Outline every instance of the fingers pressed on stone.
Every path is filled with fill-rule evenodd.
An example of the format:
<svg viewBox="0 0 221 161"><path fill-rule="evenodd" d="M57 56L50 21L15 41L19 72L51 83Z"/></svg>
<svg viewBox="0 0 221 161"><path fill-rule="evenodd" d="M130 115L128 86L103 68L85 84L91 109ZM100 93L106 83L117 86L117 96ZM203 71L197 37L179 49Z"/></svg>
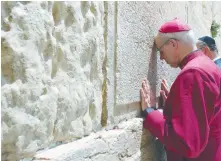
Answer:
<svg viewBox="0 0 221 161"><path fill-rule="evenodd" d="M146 79L145 78L145 82L148 87L150 87L149 81Z"/></svg>
<svg viewBox="0 0 221 161"><path fill-rule="evenodd" d="M164 101L166 101L167 97L165 93L165 91L161 90L160 93Z"/></svg>
<svg viewBox="0 0 221 161"><path fill-rule="evenodd" d="M163 89L161 90L167 91L167 88L165 84L163 83L162 82L162 87Z"/></svg>
<svg viewBox="0 0 221 161"><path fill-rule="evenodd" d="M169 91L168 92L168 88L164 82L162 82L161 85L161 90L165 91L165 94L168 95Z"/></svg>
<svg viewBox="0 0 221 161"><path fill-rule="evenodd" d="M144 88L145 90L145 94L148 95L148 88L145 82Z"/></svg>
<svg viewBox="0 0 221 161"><path fill-rule="evenodd" d="M167 82L164 78L162 81L162 83L164 83L166 88L168 88L169 87Z"/></svg>
<svg viewBox="0 0 221 161"><path fill-rule="evenodd" d="M150 86L148 81L146 79L145 82L145 90L147 91L145 91L147 95L150 95Z"/></svg>
<svg viewBox="0 0 221 161"><path fill-rule="evenodd" d="M147 89L145 81L143 81L142 84L142 88L144 93L147 94Z"/></svg>
<svg viewBox="0 0 221 161"><path fill-rule="evenodd" d="M147 105L147 99L146 94L145 94L143 89L141 87L140 91L141 99L141 106L143 111L146 107Z"/></svg>
<svg viewBox="0 0 221 161"><path fill-rule="evenodd" d="M142 100L146 99L146 95L143 89L140 90Z"/></svg>

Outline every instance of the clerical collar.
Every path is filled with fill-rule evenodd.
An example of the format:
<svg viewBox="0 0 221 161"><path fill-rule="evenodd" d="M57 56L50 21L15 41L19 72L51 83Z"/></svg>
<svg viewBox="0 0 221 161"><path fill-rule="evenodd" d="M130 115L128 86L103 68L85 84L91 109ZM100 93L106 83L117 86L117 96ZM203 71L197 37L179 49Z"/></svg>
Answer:
<svg viewBox="0 0 221 161"><path fill-rule="evenodd" d="M202 51L199 49L194 51L193 51L190 53L185 57L184 58L179 65L179 66L182 70L186 64L191 60L198 56L199 56L203 55Z"/></svg>

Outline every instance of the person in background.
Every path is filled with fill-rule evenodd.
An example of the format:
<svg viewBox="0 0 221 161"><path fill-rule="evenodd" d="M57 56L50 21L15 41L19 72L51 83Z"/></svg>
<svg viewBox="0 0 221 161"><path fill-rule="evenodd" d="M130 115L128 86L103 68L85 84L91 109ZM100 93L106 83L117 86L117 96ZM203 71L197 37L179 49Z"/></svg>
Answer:
<svg viewBox="0 0 221 161"><path fill-rule="evenodd" d="M219 57L218 50L214 39L208 36L204 36L200 38L199 37L197 44L197 48L202 50L204 54L208 56L211 60L213 60L216 65L221 69L221 57Z"/></svg>
<svg viewBox="0 0 221 161"><path fill-rule="evenodd" d="M196 46L196 39L193 32L189 26L177 18L163 24L160 28L155 40L156 47L157 47L160 54L160 59L166 61L171 67L175 68L179 67L181 71L172 85L166 96L163 113L152 106L153 104L151 97L151 87L146 79L142 81L142 88L140 89L142 113L144 117L144 128L148 129L153 136L157 137L164 146L167 154L167 161L221 161L221 92L221 70L200 50ZM166 85L166 81L161 83Z"/></svg>

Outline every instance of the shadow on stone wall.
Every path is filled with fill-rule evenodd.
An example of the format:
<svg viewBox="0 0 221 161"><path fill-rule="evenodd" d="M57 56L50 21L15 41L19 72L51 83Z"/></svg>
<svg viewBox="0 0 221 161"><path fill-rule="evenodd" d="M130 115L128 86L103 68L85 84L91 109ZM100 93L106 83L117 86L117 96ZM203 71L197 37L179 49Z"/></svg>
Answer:
<svg viewBox="0 0 221 161"><path fill-rule="evenodd" d="M153 43L153 45L149 62L149 65L147 78L150 83L151 88L153 92L154 96L156 96L156 90L157 74L157 53L155 43Z"/></svg>
<svg viewBox="0 0 221 161"><path fill-rule="evenodd" d="M142 133L140 149L141 153L141 161L166 161L166 155L163 144L157 139L151 135L149 131L148 130L143 128L143 132ZM156 91L157 73L157 53L155 44L153 42L153 46L150 59L149 62L149 68L147 78L149 81L154 95L156 96Z"/></svg>

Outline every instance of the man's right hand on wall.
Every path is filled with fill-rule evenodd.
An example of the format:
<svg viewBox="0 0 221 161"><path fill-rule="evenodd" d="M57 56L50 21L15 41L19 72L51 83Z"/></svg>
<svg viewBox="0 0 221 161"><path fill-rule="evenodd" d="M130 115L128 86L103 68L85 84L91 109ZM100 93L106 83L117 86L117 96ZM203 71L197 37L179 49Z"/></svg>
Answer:
<svg viewBox="0 0 221 161"><path fill-rule="evenodd" d="M169 87L167 82L164 78L161 83L160 97L159 102L159 108L163 108L165 104L167 97L169 93Z"/></svg>

